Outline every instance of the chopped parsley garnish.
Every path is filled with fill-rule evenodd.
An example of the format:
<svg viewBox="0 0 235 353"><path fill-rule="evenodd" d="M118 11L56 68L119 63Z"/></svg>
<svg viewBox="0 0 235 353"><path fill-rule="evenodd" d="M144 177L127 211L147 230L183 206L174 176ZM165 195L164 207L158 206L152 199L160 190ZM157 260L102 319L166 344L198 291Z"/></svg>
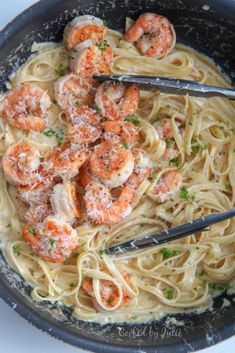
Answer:
<svg viewBox="0 0 235 353"><path fill-rule="evenodd" d="M105 41L101 43L98 45L98 48L101 50L106 50L108 45L107 44Z"/></svg>
<svg viewBox="0 0 235 353"><path fill-rule="evenodd" d="M78 106L80 106L80 101L78 100L74 103Z"/></svg>
<svg viewBox="0 0 235 353"><path fill-rule="evenodd" d="M198 141L193 139L192 142L193 143L192 148L192 155L195 156L196 156L200 149L205 150L207 149L207 145L206 144L202 144Z"/></svg>
<svg viewBox="0 0 235 353"><path fill-rule="evenodd" d="M166 144L166 148L170 148L172 145L172 140L170 138L166 138L165 140Z"/></svg>
<svg viewBox="0 0 235 353"><path fill-rule="evenodd" d="M229 289L230 287L231 286L227 283L209 283L209 288L214 289L212 290L217 290L224 291Z"/></svg>
<svg viewBox="0 0 235 353"><path fill-rule="evenodd" d="M180 126L179 124L179 129L184 128L185 128L185 124L183 122Z"/></svg>
<svg viewBox="0 0 235 353"><path fill-rule="evenodd" d="M14 245L13 247L13 251L18 257L20 254L20 245Z"/></svg>
<svg viewBox="0 0 235 353"><path fill-rule="evenodd" d="M129 147L127 143L123 143L122 142L121 147L127 150Z"/></svg>
<svg viewBox="0 0 235 353"><path fill-rule="evenodd" d="M100 249L99 252L100 255L103 255L105 253L105 249Z"/></svg>
<svg viewBox="0 0 235 353"><path fill-rule="evenodd" d="M8 223L7 228L10 228L11 224L9 224Z"/></svg>
<svg viewBox="0 0 235 353"><path fill-rule="evenodd" d="M101 110L97 105L94 105L93 104L92 109L96 110L97 115L98 114L102 111Z"/></svg>
<svg viewBox="0 0 235 353"><path fill-rule="evenodd" d="M171 164L175 164L176 167L179 168L179 157L175 157L177 158L174 158L169 161L169 166Z"/></svg>
<svg viewBox="0 0 235 353"><path fill-rule="evenodd" d="M45 136L49 137L53 136L55 132L53 131L55 130L49 128L47 129L42 132Z"/></svg>
<svg viewBox="0 0 235 353"><path fill-rule="evenodd" d="M61 64L58 68L55 69L55 73L59 75L60 76L64 76L67 72L67 68L65 67Z"/></svg>
<svg viewBox="0 0 235 353"><path fill-rule="evenodd" d="M108 25L107 20L103 19L102 19L104 27L105 26L107 26Z"/></svg>
<svg viewBox="0 0 235 353"><path fill-rule="evenodd" d="M34 226L30 226L28 229L29 232L33 234L34 234L36 228Z"/></svg>
<svg viewBox="0 0 235 353"><path fill-rule="evenodd" d="M159 174L155 171L154 171L151 176L152 180L156 180L158 175Z"/></svg>
<svg viewBox="0 0 235 353"><path fill-rule="evenodd" d="M42 132L45 136L49 137L54 136L56 137L58 146L61 146L64 141L64 132L62 128L57 127L55 130L51 128L46 129L43 131Z"/></svg>
<svg viewBox="0 0 235 353"><path fill-rule="evenodd" d="M74 283L70 283L70 287L73 288L77 287L76 286L76 284Z"/></svg>
<svg viewBox="0 0 235 353"><path fill-rule="evenodd" d="M138 125L142 122L139 120L134 118L133 115L127 115L124 120L132 123L135 125Z"/></svg>
<svg viewBox="0 0 235 353"><path fill-rule="evenodd" d="M86 242L83 242L80 246L80 247L84 247L86 244Z"/></svg>
<svg viewBox="0 0 235 353"><path fill-rule="evenodd" d="M174 295L174 290L172 288L168 288L165 293L165 298L170 300L173 299Z"/></svg>
<svg viewBox="0 0 235 353"><path fill-rule="evenodd" d="M71 52L76 53L77 53L77 49L76 48L72 48L71 51Z"/></svg>
<svg viewBox="0 0 235 353"><path fill-rule="evenodd" d="M163 256L163 260L165 260L174 256L176 256L180 253L178 251L169 249L169 248L164 247L164 248L161 249L160 252Z"/></svg>
<svg viewBox="0 0 235 353"><path fill-rule="evenodd" d="M187 201L188 201L190 197L188 191L185 186L184 186L180 188L179 195L182 200Z"/></svg>
<svg viewBox="0 0 235 353"><path fill-rule="evenodd" d="M130 320L135 320L139 317L136 315L135 315L131 317Z"/></svg>
<svg viewBox="0 0 235 353"><path fill-rule="evenodd" d="M198 277L199 276L203 276L205 273L205 271L203 270L199 271L201 272L197 272Z"/></svg>
<svg viewBox="0 0 235 353"><path fill-rule="evenodd" d="M49 241L52 247L55 243L57 241L53 238L49 238Z"/></svg>
<svg viewBox="0 0 235 353"><path fill-rule="evenodd" d="M61 146L64 141L64 132L62 128L57 128L55 132L55 136L57 140L58 146Z"/></svg>
<svg viewBox="0 0 235 353"><path fill-rule="evenodd" d="M106 117L102 117L100 120L101 123L104 122L108 121L108 118Z"/></svg>
<svg viewBox="0 0 235 353"><path fill-rule="evenodd" d="M235 153L235 148L233 148L233 153Z"/></svg>

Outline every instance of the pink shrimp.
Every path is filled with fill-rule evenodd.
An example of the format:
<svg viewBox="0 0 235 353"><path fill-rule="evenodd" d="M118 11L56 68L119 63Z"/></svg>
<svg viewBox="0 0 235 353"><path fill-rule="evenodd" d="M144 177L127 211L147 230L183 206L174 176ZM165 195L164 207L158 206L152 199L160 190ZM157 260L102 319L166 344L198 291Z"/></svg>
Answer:
<svg viewBox="0 0 235 353"><path fill-rule="evenodd" d="M67 257L77 248L78 244L78 237L76 232L71 226L58 216L49 216L41 223L36 224L28 223L24 226L22 230L23 238L31 247L34 253L43 259L49 262L53 262L58 263L64 262Z"/></svg>
<svg viewBox="0 0 235 353"><path fill-rule="evenodd" d="M168 55L173 49L175 45L176 41L176 36L175 31L173 26L167 18L156 14L147 12L139 16L137 20L130 27L127 32L124 36L124 40L131 42L135 42L136 47L139 49L142 54L147 56L154 57L159 59L164 57Z"/></svg>
<svg viewBox="0 0 235 353"><path fill-rule="evenodd" d="M176 170L169 170L162 174L162 175L155 185L153 190L152 191L148 193L148 196L155 201L160 202L160 203L164 202L176 194L180 188L182 183L182 177L180 173Z"/></svg>
<svg viewBox="0 0 235 353"><path fill-rule="evenodd" d="M96 104L101 111L101 115L111 120L123 120L127 116L135 114L138 106L139 100L139 88L135 85L125 85L121 83L115 83L103 82L99 87L96 94L95 99Z"/></svg>
<svg viewBox="0 0 235 353"><path fill-rule="evenodd" d="M81 80L79 76L73 73L71 73L60 78L55 82L54 89L55 98L58 104L62 109L66 110L79 105L86 104L92 104L94 96L90 83Z"/></svg>
<svg viewBox="0 0 235 353"><path fill-rule="evenodd" d="M106 74L110 73L110 68L112 64L113 60L113 54L112 49L108 46L106 42L104 42L97 46L93 45L91 41L86 41L79 45L79 47L75 47L71 53L69 64L71 71L72 71L79 75L80 79L86 80L90 80L92 84L92 77L96 74ZM83 47L81 48L81 44ZM93 82L96 83L96 81Z"/></svg>
<svg viewBox="0 0 235 353"><path fill-rule="evenodd" d="M36 173L40 165L40 154L37 148L25 141L19 141L9 146L2 160L2 164L5 176L9 183L17 185L23 185L31 183L36 179Z"/></svg>
<svg viewBox="0 0 235 353"><path fill-rule="evenodd" d="M130 148L134 146L140 142L140 135L138 127L136 126L132 123L128 121L106 121L101 124L105 132L103 136L106 140L116 141L118 142L127 144ZM133 121L140 123L140 121L136 119L133 119Z"/></svg>
<svg viewBox="0 0 235 353"><path fill-rule="evenodd" d="M72 107L68 110L68 114L72 123L68 128L66 136L71 141L80 144L92 143L99 139L102 133L100 122L101 117L95 110L84 105L80 107Z"/></svg>
<svg viewBox="0 0 235 353"><path fill-rule="evenodd" d="M19 129L28 130L35 130L40 131L44 130L47 126L48 122L48 113L51 102L50 98L47 92L36 86L28 82L26 82L13 88L8 92L0 103L0 111L2 118L8 122L11 125Z"/></svg>
<svg viewBox="0 0 235 353"><path fill-rule="evenodd" d="M66 47L70 50L80 43L90 39L95 43L99 43L104 41L107 32L107 28L104 25L103 21L96 17L89 15L84 15L82 16L76 17L70 22L66 26L64 32L64 40Z"/></svg>

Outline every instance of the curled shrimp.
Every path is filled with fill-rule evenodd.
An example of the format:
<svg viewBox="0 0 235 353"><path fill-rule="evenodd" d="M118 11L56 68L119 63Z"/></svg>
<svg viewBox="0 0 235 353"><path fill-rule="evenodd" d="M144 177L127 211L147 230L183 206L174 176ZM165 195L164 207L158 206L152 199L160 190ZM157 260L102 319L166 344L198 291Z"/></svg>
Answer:
<svg viewBox="0 0 235 353"><path fill-rule="evenodd" d="M100 124L100 120L101 118L99 114L97 114L95 110L87 106L82 106L80 107L73 107L68 110L68 114L72 123L72 124L68 126L66 135L68 139L72 142L80 144L90 143L94 142L101 137L102 131Z"/></svg>
<svg viewBox="0 0 235 353"><path fill-rule="evenodd" d="M120 299L120 295L118 290L114 283L111 281L102 279L101 281L100 279L100 295L102 303L103 306L109 309L115 308L117 305ZM104 309L98 304L94 291L93 286L93 282L92 278L86 278L86 279L82 281L82 287L89 296L94 306L98 311L102 311ZM122 298L121 305L122 307L128 304L128 303L131 299L131 297L126 293L124 289L123 288L121 292L122 294ZM129 276L125 274L122 274L123 277L128 284L131 285L131 282Z"/></svg>
<svg viewBox="0 0 235 353"><path fill-rule="evenodd" d="M112 64L113 60L113 53L111 48L104 42L97 46L92 44L92 41L88 40L80 44L74 48L71 54L69 62L70 70L78 74L81 79L86 80L91 80L95 74L106 74L110 73L110 68Z"/></svg>
<svg viewBox="0 0 235 353"><path fill-rule="evenodd" d="M69 50L73 48L78 44L86 40L90 39L95 43L99 43L104 41L107 32L107 28L104 25L103 21L96 17L89 15L84 15L82 16L76 17L70 22L66 26L64 32L64 41L66 46Z"/></svg>
<svg viewBox="0 0 235 353"><path fill-rule="evenodd" d="M48 114L49 108L51 104L51 100L47 92L36 86L28 82L26 82L13 88L7 93L3 99L0 104L0 111L1 117L5 120L11 125L17 128L25 130L33 130L40 131L44 130L47 126L48 122Z"/></svg>
<svg viewBox="0 0 235 353"><path fill-rule="evenodd" d="M123 184L129 177L132 173L134 168L134 158L132 153L125 144L114 143L107 140L96 146L94 150L91 154L89 160L89 165L91 173L101 181L102 183L111 188L117 187Z"/></svg>
<svg viewBox="0 0 235 353"><path fill-rule="evenodd" d="M175 31L173 26L167 18L153 13L145 13L140 15L133 25L131 25L127 32L124 36L124 40L131 42L135 42L136 47L139 49L142 54L147 56L154 57L159 59L164 57L168 55L173 49L175 45L176 41L176 36Z"/></svg>
<svg viewBox="0 0 235 353"><path fill-rule="evenodd" d="M19 141L9 146L2 160L2 164L5 176L8 182L12 184L19 185L23 185L32 183L35 179L36 175L36 171L37 171L40 165L40 154L37 148L25 141Z"/></svg>
<svg viewBox="0 0 235 353"><path fill-rule="evenodd" d="M135 196L135 192L134 188L128 185L123 187L119 196L116 200L113 201L112 196L108 187L96 181L92 181L87 185L86 190L84 197L87 215L92 221L96 223L100 223L109 225L119 223L126 217L131 213L132 207L132 202Z"/></svg>
<svg viewBox="0 0 235 353"><path fill-rule="evenodd" d="M41 223L35 225L31 223L27 223L22 229L23 239L25 241L30 245L34 253L43 259L49 262L53 262L58 263L64 262L67 257L77 248L78 244L78 237L76 232L71 226L58 216L49 216Z"/></svg>
<svg viewBox="0 0 235 353"><path fill-rule="evenodd" d="M55 148L51 151L46 154L43 163L43 168L54 178L59 177L63 179L71 179L79 173L79 169L85 162L89 158L89 153L80 145L74 143L70 143L66 142L61 147Z"/></svg>
<svg viewBox="0 0 235 353"><path fill-rule="evenodd" d="M126 121L106 121L101 124L104 130L104 132L103 137L108 140L127 144L130 147L135 146L139 141L140 143L140 133L138 127L133 124L133 123Z"/></svg>
<svg viewBox="0 0 235 353"><path fill-rule="evenodd" d="M172 128L171 121L168 119L162 119L154 125L156 130L157 130L158 134L161 139L165 140L166 144L166 146L162 159L168 161L175 158L179 156L180 152L178 148L174 139L174 134ZM182 124L178 121L176 121L176 124L179 130L180 134L184 137L185 133L184 125Z"/></svg>
<svg viewBox="0 0 235 353"><path fill-rule="evenodd" d="M60 183L54 186L54 188L50 198L51 204L55 214L59 215L62 218L69 223L73 223L75 219L81 216L81 204L78 193L76 182L65 181L64 183Z"/></svg>
<svg viewBox="0 0 235 353"><path fill-rule="evenodd" d="M50 176L45 176L40 174L42 173L39 173L33 182L26 185L19 185L15 188L17 188L18 197L24 202L31 205L39 205L43 204L48 203L50 195L55 184L52 177Z"/></svg>
<svg viewBox="0 0 235 353"><path fill-rule="evenodd" d="M95 99L96 104L101 111L101 115L106 117L111 120L123 120L126 116L135 114L138 106L139 100L139 88L135 85L125 85L121 83L117 83L103 82L99 87L96 94Z"/></svg>
<svg viewBox="0 0 235 353"><path fill-rule="evenodd" d="M27 223L29 222L33 224L41 222L47 217L50 215L52 215L52 209L49 204L44 203L44 204L35 205L31 205L30 207L25 214L24 218Z"/></svg>
<svg viewBox="0 0 235 353"><path fill-rule="evenodd" d="M54 90L55 98L58 104L62 109L66 110L74 106L85 104L91 104L93 100L93 93L90 86L87 82L81 80L79 76L73 73L71 73L60 78L55 82L54 86Z"/></svg>
<svg viewBox="0 0 235 353"><path fill-rule="evenodd" d="M156 182L152 191L148 193L148 196L153 200L161 203L164 202L169 199L177 193L181 186L182 182L182 177L180 173L178 171L174 170L169 170L164 173L161 176Z"/></svg>

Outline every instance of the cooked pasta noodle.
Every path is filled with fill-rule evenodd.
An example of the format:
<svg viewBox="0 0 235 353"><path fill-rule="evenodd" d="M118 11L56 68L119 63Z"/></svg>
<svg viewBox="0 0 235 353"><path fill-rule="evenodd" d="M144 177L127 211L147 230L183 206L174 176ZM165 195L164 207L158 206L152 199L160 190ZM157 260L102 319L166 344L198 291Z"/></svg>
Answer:
<svg viewBox="0 0 235 353"><path fill-rule="evenodd" d="M208 214L228 210L235 204L235 123L234 119L235 103L222 98L213 98L207 99L141 91L136 118L140 120L141 146L147 153L152 161L155 171L152 178L143 182L138 189L132 212L121 222L112 226L93 224L84 216L75 227L80 245L64 263L50 263L33 254L31 248L21 238L21 229L26 208L15 196L14 186L9 186L2 174L0 186L0 227L4 252L10 264L32 287L32 297L38 301L58 302L72 308L74 314L81 319L103 322L130 321L130 322L148 320L163 314L206 306L215 289L225 287L234 275L235 267L235 219L228 220L215 225L208 230L170 243L163 246L157 246L116 256L105 256L103 249L127 240L160 231L165 228L178 225ZM229 83L212 61L188 47L177 45L171 54L160 60L140 55L134 45L125 41L120 33L109 29L107 39L114 53L114 61L111 69L114 74L126 73L174 77L229 87ZM54 102L53 84L59 76L59 70L68 68L68 53L63 45L55 43L35 43L32 48L32 56L9 79L8 88L29 81L47 91ZM58 143L55 136L47 136L41 132L18 130L1 119L0 132L0 153L2 157L9 145L22 138L39 149L41 156ZM149 195L165 171L179 171L185 187L163 203L152 200ZM100 292L101 280L109 280L117 290L119 298L115 305L105 311L100 311L94 306L89 297L82 289L83 278L92 278L95 297L99 307L103 308ZM174 141L179 154L169 162L164 160L163 156L167 143L166 139L162 138L155 127L163 118L170 122ZM55 101L49 110L49 125L52 129L67 127L68 122ZM123 290L131 298L125 307L121 306ZM127 274L131 279L131 285L122 274Z"/></svg>

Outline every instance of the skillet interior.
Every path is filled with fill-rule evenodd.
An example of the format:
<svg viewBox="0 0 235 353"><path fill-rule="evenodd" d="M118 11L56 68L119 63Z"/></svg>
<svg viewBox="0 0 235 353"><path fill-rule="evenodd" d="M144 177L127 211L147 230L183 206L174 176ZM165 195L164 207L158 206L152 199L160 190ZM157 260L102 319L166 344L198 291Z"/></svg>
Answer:
<svg viewBox="0 0 235 353"><path fill-rule="evenodd" d="M100 1L90 0L43 0L22 13L0 33L0 90L5 90L4 83L11 72L29 56L32 43L36 41L61 40L64 26L73 17L79 14L93 14L106 19L110 27L117 29L123 29L126 15L133 18L146 11L160 13L170 18L175 27L178 41L191 46L213 58L231 78L235 83L235 2L227 0L210 0L206 2L199 0L142 0L104 0ZM0 296L22 316L41 329L62 340L94 352L174 352L189 352L211 345L231 336L235 333L235 302L232 297L224 294L216 299L212 311L207 311L199 315L193 313L189 314L177 314L176 319L184 321L185 326L175 326L171 324L166 324L166 319L156 322L138 325L123 324L101 326L94 323L88 323L76 320L71 314L71 310L46 303L35 303L30 297L30 288L24 283L20 277L11 270L0 253ZM227 307L222 307L224 298L231 300L231 305Z"/></svg>

